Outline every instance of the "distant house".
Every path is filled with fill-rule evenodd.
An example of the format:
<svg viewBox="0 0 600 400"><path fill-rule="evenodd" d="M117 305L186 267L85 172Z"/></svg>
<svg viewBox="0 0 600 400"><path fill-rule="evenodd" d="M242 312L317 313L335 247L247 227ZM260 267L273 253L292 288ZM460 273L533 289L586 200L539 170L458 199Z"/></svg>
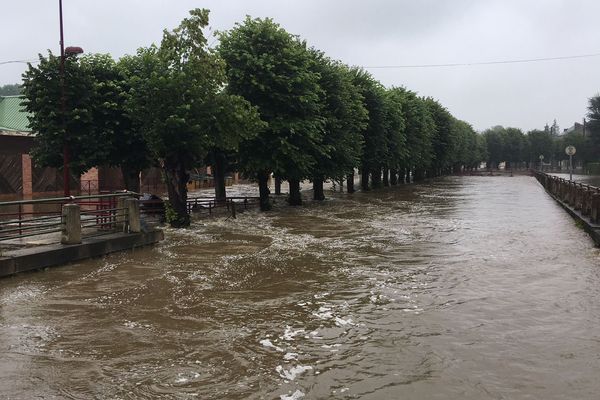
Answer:
<svg viewBox="0 0 600 400"><path fill-rule="evenodd" d="M575 122L574 125L564 130L559 136L567 135L572 133L579 134L583 136L586 136L587 132L585 118L582 125L582 123Z"/></svg>

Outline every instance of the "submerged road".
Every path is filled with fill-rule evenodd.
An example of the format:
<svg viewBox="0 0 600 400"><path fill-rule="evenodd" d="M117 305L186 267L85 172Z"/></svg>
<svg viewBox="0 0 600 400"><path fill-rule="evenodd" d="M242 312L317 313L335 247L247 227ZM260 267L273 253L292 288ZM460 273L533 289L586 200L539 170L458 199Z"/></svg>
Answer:
<svg viewBox="0 0 600 400"><path fill-rule="evenodd" d="M293 209L282 206L267 214L251 211L239 214L237 220L213 219L196 221L190 230L167 232L167 240L156 247L0 280L0 398L155 399L597 399L600 386L600 251L532 177L507 177L450 177L427 183L365 193L335 195L326 202Z"/></svg>

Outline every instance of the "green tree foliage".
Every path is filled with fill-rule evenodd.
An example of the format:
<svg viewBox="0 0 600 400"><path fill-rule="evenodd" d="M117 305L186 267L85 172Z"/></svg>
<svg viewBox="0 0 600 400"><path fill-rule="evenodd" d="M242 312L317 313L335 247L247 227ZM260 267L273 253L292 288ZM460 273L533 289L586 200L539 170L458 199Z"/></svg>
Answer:
<svg viewBox="0 0 600 400"><path fill-rule="evenodd" d="M134 119L127 111L126 104L129 94L130 87L127 80L126 71L123 67L123 63L117 64L109 54L93 54L81 57L80 65L86 74L93 77L94 91L89 107L92 112L92 117L95 134L104 142L102 157L99 163L121 168L126 188L134 192L140 192L139 176L142 170L151 165L151 161L146 143L139 123L134 123Z"/></svg>
<svg viewBox="0 0 600 400"><path fill-rule="evenodd" d="M22 92L22 86L18 84L9 84L1 86L0 87L0 96L13 96L20 95Z"/></svg>
<svg viewBox="0 0 600 400"><path fill-rule="evenodd" d="M63 144L66 139L70 156L70 170L77 175L97 165L109 165L122 168L127 189L139 192L139 172L149 164L148 152L140 132L135 130L125 108L125 102L128 89L124 76L110 55L102 54L92 54L81 57L67 56L65 63L65 116L62 112L59 67L60 58L51 54L47 57L40 56L40 63L37 67L30 66L24 77L25 108L31 113L30 125L37 134L33 155L37 163L44 166L61 167L63 163Z"/></svg>
<svg viewBox="0 0 600 400"><path fill-rule="evenodd" d="M526 148L527 142L523 132L517 128L506 128L504 131L504 147L503 151L504 159L507 163L505 168L511 168L515 163L526 159Z"/></svg>
<svg viewBox="0 0 600 400"><path fill-rule="evenodd" d="M363 105L363 98L358 89L352 82L352 75L349 69L344 65L328 58L318 51L311 49L311 54L314 58L313 69L318 75L322 98L321 116L324 121L324 130L323 145L328 151L317 155L313 176L314 200L324 200L323 183L325 179L341 179L353 173L355 167L359 165L363 142L362 131L366 128L368 119L367 111Z"/></svg>
<svg viewBox="0 0 600 400"><path fill-rule="evenodd" d="M435 133L435 123L427 106L424 100L418 97L416 93L404 88L400 88L396 89L402 92L404 97L403 104L404 115L406 123L406 133L408 153L407 171L412 171L415 180L423 179L427 175L425 171L431 167L433 155L433 148L432 137Z"/></svg>
<svg viewBox="0 0 600 400"><path fill-rule="evenodd" d="M496 126L491 128L484 131L483 135L485 139L486 143L487 151L487 164L488 168L497 168L500 163L504 161L505 151L505 137L504 133L505 131L504 127L500 126Z"/></svg>
<svg viewBox="0 0 600 400"><path fill-rule="evenodd" d="M261 210L270 209L267 184L270 173L288 180L290 184L290 204L296 205L301 203L300 191L300 180L313 177L317 158L327 153L327 146L323 145L324 122L321 116L322 96L318 75L313 69L314 59L306 48L306 44L288 33L270 19L252 19L248 17L242 24L236 24L235 28L222 34L219 51L227 64L228 92L241 96L257 107L266 126L255 138L244 142L240 153L241 169L259 181Z"/></svg>
<svg viewBox="0 0 600 400"><path fill-rule="evenodd" d="M596 153L595 162L599 161L600 147L600 95L597 95L589 99L587 116L588 120L586 128L589 132L592 144Z"/></svg>
<svg viewBox="0 0 600 400"><path fill-rule="evenodd" d="M453 148L452 165L454 171L459 172L462 167L470 169L477 169L482 161L486 159L485 139L475 131L471 125L464 121L454 119L453 122L454 137L455 141Z"/></svg>
<svg viewBox="0 0 600 400"><path fill-rule="evenodd" d="M363 146L360 164L360 168L362 176L361 180L362 190L366 191L370 189L369 182L371 176L373 188L381 185L381 172L388 159L388 140L386 136L386 92L382 85L373 78L368 72L358 69L353 69L353 83L359 90L363 98L363 104L368 113L368 123L362 132L363 140Z"/></svg>
<svg viewBox="0 0 600 400"><path fill-rule="evenodd" d="M539 162L540 155L544 156L544 159L547 163L551 159L554 154L554 141L552 136L548 130L533 130L528 132L527 137L528 144L527 149L527 159L530 163L530 165L534 165Z"/></svg>
<svg viewBox="0 0 600 400"><path fill-rule="evenodd" d="M129 112L136 116L141 125L150 150L163 168L169 193L169 202L176 216L170 223L175 227L188 226L190 221L187 211L187 185L190 170L202 163L210 147L210 129L213 125L215 106L225 82L224 66L220 58L209 49L203 31L208 24L208 10L195 9L172 31L164 30L161 45L138 50L136 57L128 61L137 74L130 74L131 95L129 99Z"/></svg>
<svg viewBox="0 0 600 400"><path fill-rule="evenodd" d="M101 164L108 154L102 135L98 135L93 120L92 101L95 89L94 78L83 68L75 55L67 56L65 60L64 89L64 114L61 103L62 94L59 69L60 58L49 52L48 57L39 55L39 64L35 66L29 64L28 69L23 75L24 108L30 113L29 125L36 134L35 143L32 153L35 162L39 165L59 168L63 167L63 145L67 145L70 155L70 169L72 173L79 175L95 165Z"/></svg>
<svg viewBox="0 0 600 400"><path fill-rule="evenodd" d="M527 139L522 131L517 128L506 128L502 126L495 126L485 131L484 136L486 140L488 159L487 158L488 168L497 168L501 162L505 162L505 168L511 168L514 163L526 160L529 152Z"/></svg>
<svg viewBox="0 0 600 400"><path fill-rule="evenodd" d="M407 164L408 154L406 132L406 124L403 106L404 95L402 91L395 88L393 88L386 91L385 102L385 111L387 146L387 154L386 163L384 167L384 185L390 184L393 185L397 184L399 171L404 169Z"/></svg>
<svg viewBox="0 0 600 400"><path fill-rule="evenodd" d="M226 90L215 97L212 111L213 119L209 121L208 131L210 142L206 163L212 166L215 186L215 196L217 201L224 201L226 197L225 175L231 165L235 165L243 142L253 139L265 126L258 113L257 109L240 96L231 95Z"/></svg>
<svg viewBox="0 0 600 400"><path fill-rule="evenodd" d="M459 146L458 139L456 133L454 119L447 109L434 99L429 97L424 100L427 107L435 124L435 128L432 132L431 140L432 142L432 163L431 167L433 170L430 175L436 176L451 168Z"/></svg>

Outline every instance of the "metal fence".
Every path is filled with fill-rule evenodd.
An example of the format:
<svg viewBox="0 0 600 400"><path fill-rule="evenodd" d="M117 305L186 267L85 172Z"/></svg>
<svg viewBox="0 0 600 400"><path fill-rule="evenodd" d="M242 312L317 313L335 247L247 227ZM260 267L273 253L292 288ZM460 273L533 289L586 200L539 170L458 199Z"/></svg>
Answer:
<svg viewBox="0 0 600 400"><path fill-rule="evenodd" d="M187 205L188 213L207 211L210 214L219 209L223 209L230 213L235 218L237 211L258 205L260 198L253 196L234 196L221 200L214 198L216 197L200 196L198 197L192 197L187 199Z"/></svg>
<svg viewBox="0 0 600 400"><path fill-rule="evenodd" d="M14 242L24 238L53 234L63 231L64 227L63 206L67 204L77 204L80 208L82 235L90 236L112 232L120 228L124 222L125 209L124 204L124 199L133 197L134 193L128 192L108 194L27 200L4 202L0 202L0 242Z"/></svg>
<svg viewBox="0 0 600 400"><path fill-rule="evenodd" d="M591 222L595 224L600 223L600 188L593 186L577 182L540 172L535 172L535 177L549 193L562 202L579 212Z"/></svg>

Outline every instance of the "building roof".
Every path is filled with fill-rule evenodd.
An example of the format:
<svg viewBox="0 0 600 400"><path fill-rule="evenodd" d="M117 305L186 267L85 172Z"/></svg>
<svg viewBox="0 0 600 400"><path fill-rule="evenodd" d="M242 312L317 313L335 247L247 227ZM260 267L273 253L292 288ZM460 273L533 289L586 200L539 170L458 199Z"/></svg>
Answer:
<svg viewBox="0 0 600 400"><path fill-rule="evenodd" d="M0 96L0 131L5 131L9 133L31 134L31 130L29 127L28 114L21 105L23 98L22 96Z"/></svg>

